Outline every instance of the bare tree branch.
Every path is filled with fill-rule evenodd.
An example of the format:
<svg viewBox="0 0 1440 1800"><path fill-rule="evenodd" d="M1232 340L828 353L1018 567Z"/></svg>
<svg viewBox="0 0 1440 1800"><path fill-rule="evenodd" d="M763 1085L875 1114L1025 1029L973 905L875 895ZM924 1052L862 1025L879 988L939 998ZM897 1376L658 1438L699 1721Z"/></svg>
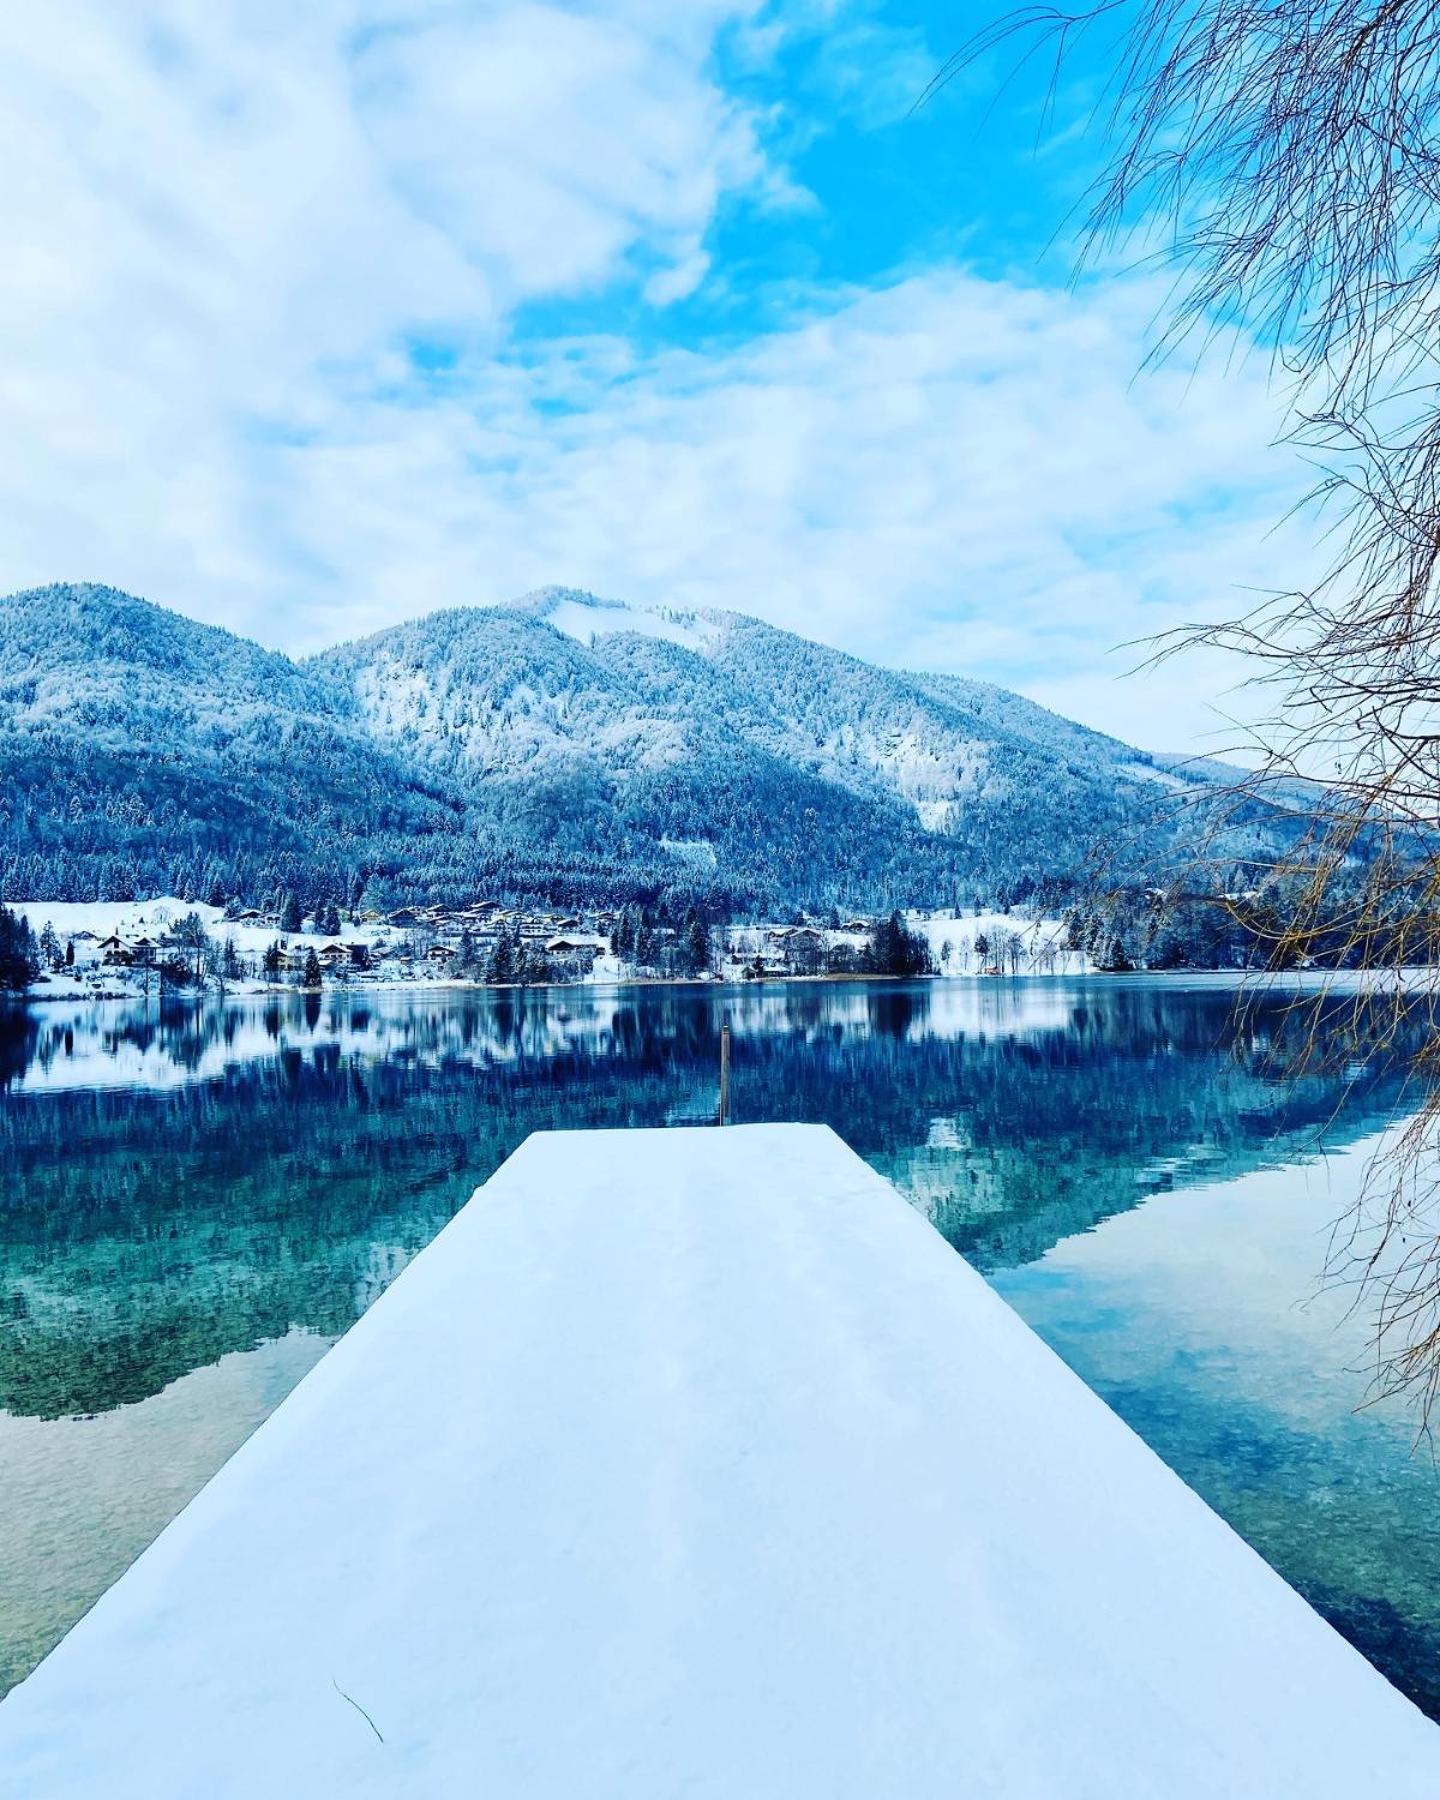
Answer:
<svg viewBox="0 0 1440 1800"><path fill-rule="evenodd" d="M1280 967L1340 938L1348 960L1382 965L1390 977L1354 999L1354 1041L1375 1042L1419 1004L1428 1010L1413 1116L1373 1171L1362 1206L1336 1230L1330 1278L1352 1284L1374 1323L1374 1392L1414 1397L1425 1428L1440 1397L1440 1032L1434 983L1408 972L1436 964L1440 925L1440 6L1411 0L1105 0L1079 12L1032 5L999 18L970 39L938 72L921 104L962 69L997 50L1053 54L1058 69L1082 36L1112 32L1112 76L1103 118L1111 155L1086 209L1082 268L1133 231L1164 238L1150 255L1175 273L1174 304L1154 354L1231 324L1267 348L1291 414L1289 436L1320 468L1313 496L1330 558L1319 579L1266 598L1241 618L1186 629L1154 646L1159 658L1204 644L1241 653L1271 705L1249 737L1256 770L1234 785L1229 803L1289 807L1304 826L1254 887L1215 902L1239 910Z"/></svg>

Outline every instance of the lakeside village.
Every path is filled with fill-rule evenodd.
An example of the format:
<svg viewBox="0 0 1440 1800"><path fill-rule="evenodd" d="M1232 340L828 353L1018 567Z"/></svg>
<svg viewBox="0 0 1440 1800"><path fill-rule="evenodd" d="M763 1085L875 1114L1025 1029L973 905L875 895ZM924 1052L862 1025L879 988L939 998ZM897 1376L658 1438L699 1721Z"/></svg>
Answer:
<svg viewBox="0 0 1440 1800"><path fill-rule="evenodd" d="M346 913L326 904L307 914L290 898L272 913L240 905L159 899L127 902L14 902L0 910L0 987L39 999L127 997L164 991L260 991L397 984L513 986L624 981L729 981L894 976L1079 973L1095 965L1084 951L1068 945L1060 922L987 911L931 913L715 926L692 911L670 918L662 906L579 913L506 907L485 898L456 908L434 905Z"/></svg>

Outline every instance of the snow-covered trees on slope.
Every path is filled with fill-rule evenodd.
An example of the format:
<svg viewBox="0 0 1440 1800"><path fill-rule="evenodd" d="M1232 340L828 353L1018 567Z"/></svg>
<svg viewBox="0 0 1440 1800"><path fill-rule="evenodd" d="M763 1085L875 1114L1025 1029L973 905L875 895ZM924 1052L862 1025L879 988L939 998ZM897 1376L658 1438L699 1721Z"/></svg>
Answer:
<svg viewBox="0 0 1440 1800"><path fill-rule="evenodd" d="M0 599L0 897L123 898L161 892L317 907L460 899L478 892L576 906L667 899L718 914L958 903L1073 883L1097 843L1145 856L1175 840L1169 788L1140 753L982 684L888 672L735 614L644 614L565 592L501 608L448 610L300 663L106 588L63 585ZM1262 844L1260 827L1230 833L1236 856Z"/></svg>
<svg viewBox="0 0 1440 1800"><path fill-rule="evenodd" d="M22 992L36 980L41 970L41 960L33 933L26 919L0 906L0 992Z"/></svg>

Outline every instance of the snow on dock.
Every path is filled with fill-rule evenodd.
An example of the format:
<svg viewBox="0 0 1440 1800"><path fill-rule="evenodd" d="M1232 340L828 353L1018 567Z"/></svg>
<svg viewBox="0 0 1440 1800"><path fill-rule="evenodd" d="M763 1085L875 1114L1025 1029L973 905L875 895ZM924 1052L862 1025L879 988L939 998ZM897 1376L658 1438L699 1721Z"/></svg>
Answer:
<svg viewBox="0 0 1440 1800"><path fill-rule="evenodd" d="M532 1136L0 1710L0 1790L36 1800L146 1800L494 1796L499 1800L967 1800L1262 1800L1433 1800L1440 1791L1440 1735L1143 1446L885 1183L822 1127L766 1127Z"/></svg>

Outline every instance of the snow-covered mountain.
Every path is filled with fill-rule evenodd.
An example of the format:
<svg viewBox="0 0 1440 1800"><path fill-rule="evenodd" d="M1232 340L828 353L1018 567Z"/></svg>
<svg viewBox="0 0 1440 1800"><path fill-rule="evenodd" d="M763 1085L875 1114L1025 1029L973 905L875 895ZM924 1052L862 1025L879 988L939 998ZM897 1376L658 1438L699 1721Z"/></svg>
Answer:
<svg viewBox="0 0 1440 1800"><path fill-rule="evenodd" d="M1175 794L1208 781L981 682L884 670L734 612L643 609L549 588L505 607L448 609L298 663L244 640L99 586L55 586L0 599L0 876L9 893L84 898L130 886L257 892L276 883L406 894L487 885L574 895L704 882L735 904L965 899L1080 871L1096 845L1132 844L1137 858L1176 838Z"/></svg>
<svg viewBox="0 0 1440 1800"><path fill-rule="evenodd" d="M282 655L105 587L82 584L32 590L0 600L0 883L10 895L74 899L119 898L174 891L247 884L272 865L294 870L349 864L354 848L395 835L407 840L454 823L448 802L377 743L335 688Z"/></svg>

